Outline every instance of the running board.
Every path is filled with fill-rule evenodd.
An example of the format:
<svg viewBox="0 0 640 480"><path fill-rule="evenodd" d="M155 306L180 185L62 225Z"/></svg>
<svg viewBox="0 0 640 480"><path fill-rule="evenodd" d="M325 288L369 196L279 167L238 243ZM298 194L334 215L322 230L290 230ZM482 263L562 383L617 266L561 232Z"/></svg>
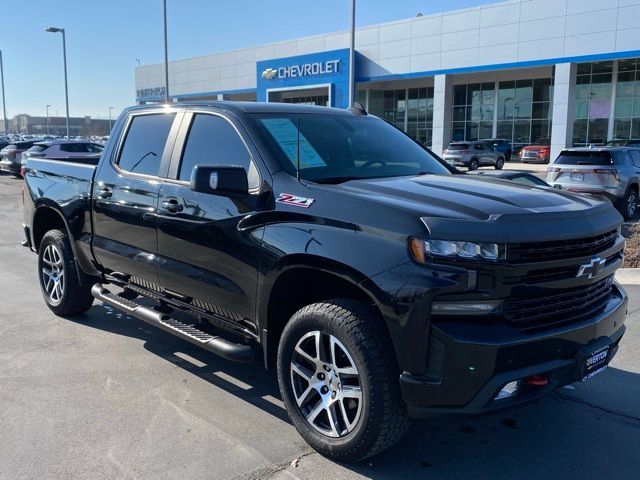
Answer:
<svg viewBox="0 0 640 480"><path fill-rule="evenodd" d="M234 343L218 336L214 336L178 321L170 316L159 312L113 293L98 283L92 287L91 292L94 297L113 308L121 311L168 332L222 357L235 362L250 363L254 360L254 350L248 345Z"/></svg>

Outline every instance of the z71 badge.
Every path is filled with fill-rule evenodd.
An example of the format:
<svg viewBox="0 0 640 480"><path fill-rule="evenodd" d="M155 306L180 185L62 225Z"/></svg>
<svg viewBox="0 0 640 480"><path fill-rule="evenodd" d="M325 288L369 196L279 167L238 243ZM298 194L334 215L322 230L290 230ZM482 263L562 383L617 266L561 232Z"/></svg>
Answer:
<svg viewBox="0 0 640 480"><path fill-rule="evenodd" d="M315 200L312 198L301 197L286 193L281 193L276 201L282 203L296 206L304 208L308 208Z"/></svg>

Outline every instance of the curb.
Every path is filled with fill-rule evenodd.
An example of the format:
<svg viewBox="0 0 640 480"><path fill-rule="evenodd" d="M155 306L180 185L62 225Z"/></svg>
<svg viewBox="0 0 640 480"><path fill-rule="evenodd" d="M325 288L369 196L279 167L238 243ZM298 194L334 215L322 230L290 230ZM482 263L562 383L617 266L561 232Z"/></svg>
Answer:
<svg viewBox="0 0 640 480"><path fill-rule="evenodd" d="M615 277L617 281L623 284L640 285L640 268L623 268L616 271Z"/></svg>

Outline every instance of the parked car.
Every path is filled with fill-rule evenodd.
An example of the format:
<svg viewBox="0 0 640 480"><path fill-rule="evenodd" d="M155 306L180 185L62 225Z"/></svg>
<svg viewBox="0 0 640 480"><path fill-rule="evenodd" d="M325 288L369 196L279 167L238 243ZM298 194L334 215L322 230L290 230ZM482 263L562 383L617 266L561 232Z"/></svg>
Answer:
<svg viewBox="0 0 640 480"><path fill-rule="evenodd" d="M549 139L541 139L528 146L523 147L519 152L520 159L522 163L549 163L551 148Z"/></svg>
<svg viewBox="0 0 640 480"><path fill-rule="evenodd" d="M0 150L0 170L10 173L19 178L21 177L21 161L23 152L32 147L35 142L33 141L22 141L18 142L15 142Z"/></svg>
<svg viewBox="0 0 640 480"><path fill-rule="evenodd" d="M468 170L475 170L482 166L492 166L498 170L502 169L505 161L505 157L503 153L495 151L489 143L482 141L472 141L468 142L452 142L449 146L443 153L443 159L452 166L463 166L468 168Z"/></svg>
<svg viewBox="0 0 640 480"><path fill-rule="evenodd" d="M467 173L484 176L490 178L497 178L511 181L528 186L534 186L551 187L548 183L535 175L527 172L508 170L478 170Z"/></svg>
<svg viewBox="0 0 640 480"><path fill-rule="evenodd" d="M510 140L502 139L486 139L481 141L483 141L488 143L492 146L494 150L503 154L506 162L510 161L512 154L512 145Z"/></svg>
<svg viewBox="0 0 640 480"><path fill-rule="evenodd" d="M609 199L615 205L626 220L632 219L636 212L640 182L640 148L628 147L599 147L597 148L575 148L563 150L555 161L548 169L547 182L552 185L568 191L585 193Z"/></svg>
<svg viewBox="0 0 640 480"><path fill-rule="evenodd" d="M616 352L624 331L628 297L613 275L623 262L624 238L618 233L623 219L610 203L554 189L532 188L506 181L489 181L480 175L457 174L397 128L362 111L277 103L200 102L134 106L121 114L97 167L35 159L27 161L23 194L25 244L38 252L37 273L44 302L55 315L78 315L90 308L94 299L232 361L251 362L255 357L276 370L282 399L294 427L315 450L340 461L360 461L393 445L407 430L410 417L491 413L530 402L568 384L587 380L604 370Z"/></svg>
<svg viewBox="0 0 640 480"><path fill-rule="evenodd" d="M610 141L606 142L605 146L610 147L619 147L623 146L636 147L640 147L640 139L615 139Z"/></svg>
<svg viewBox="0 0 640 480"><path fill-rule="evenodd" d="M72 140L51 140L53 141L39 142L35 143L31 148L22 154L22 159L23 165L28 158L43 158L59 160L69 160L82 163L89 163L96 164L104 148L101 144L91 142Z"/></svg>

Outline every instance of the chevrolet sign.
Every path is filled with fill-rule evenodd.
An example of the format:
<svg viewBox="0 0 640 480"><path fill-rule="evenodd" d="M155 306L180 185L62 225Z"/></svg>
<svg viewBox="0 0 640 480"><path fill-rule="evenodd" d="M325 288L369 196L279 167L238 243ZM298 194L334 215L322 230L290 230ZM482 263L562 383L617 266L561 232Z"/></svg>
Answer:
<svg viewBox="0 0 640 480"><path fill-rule="evenodd" d="M281 67L277 69L268 68L263 71L261 76L266 80L270 80L276 78L284 79L287 78L295 78L327 74L331 74L339 72L339 68L340 60L330 60L323 62L318 62Z"/></svg>

